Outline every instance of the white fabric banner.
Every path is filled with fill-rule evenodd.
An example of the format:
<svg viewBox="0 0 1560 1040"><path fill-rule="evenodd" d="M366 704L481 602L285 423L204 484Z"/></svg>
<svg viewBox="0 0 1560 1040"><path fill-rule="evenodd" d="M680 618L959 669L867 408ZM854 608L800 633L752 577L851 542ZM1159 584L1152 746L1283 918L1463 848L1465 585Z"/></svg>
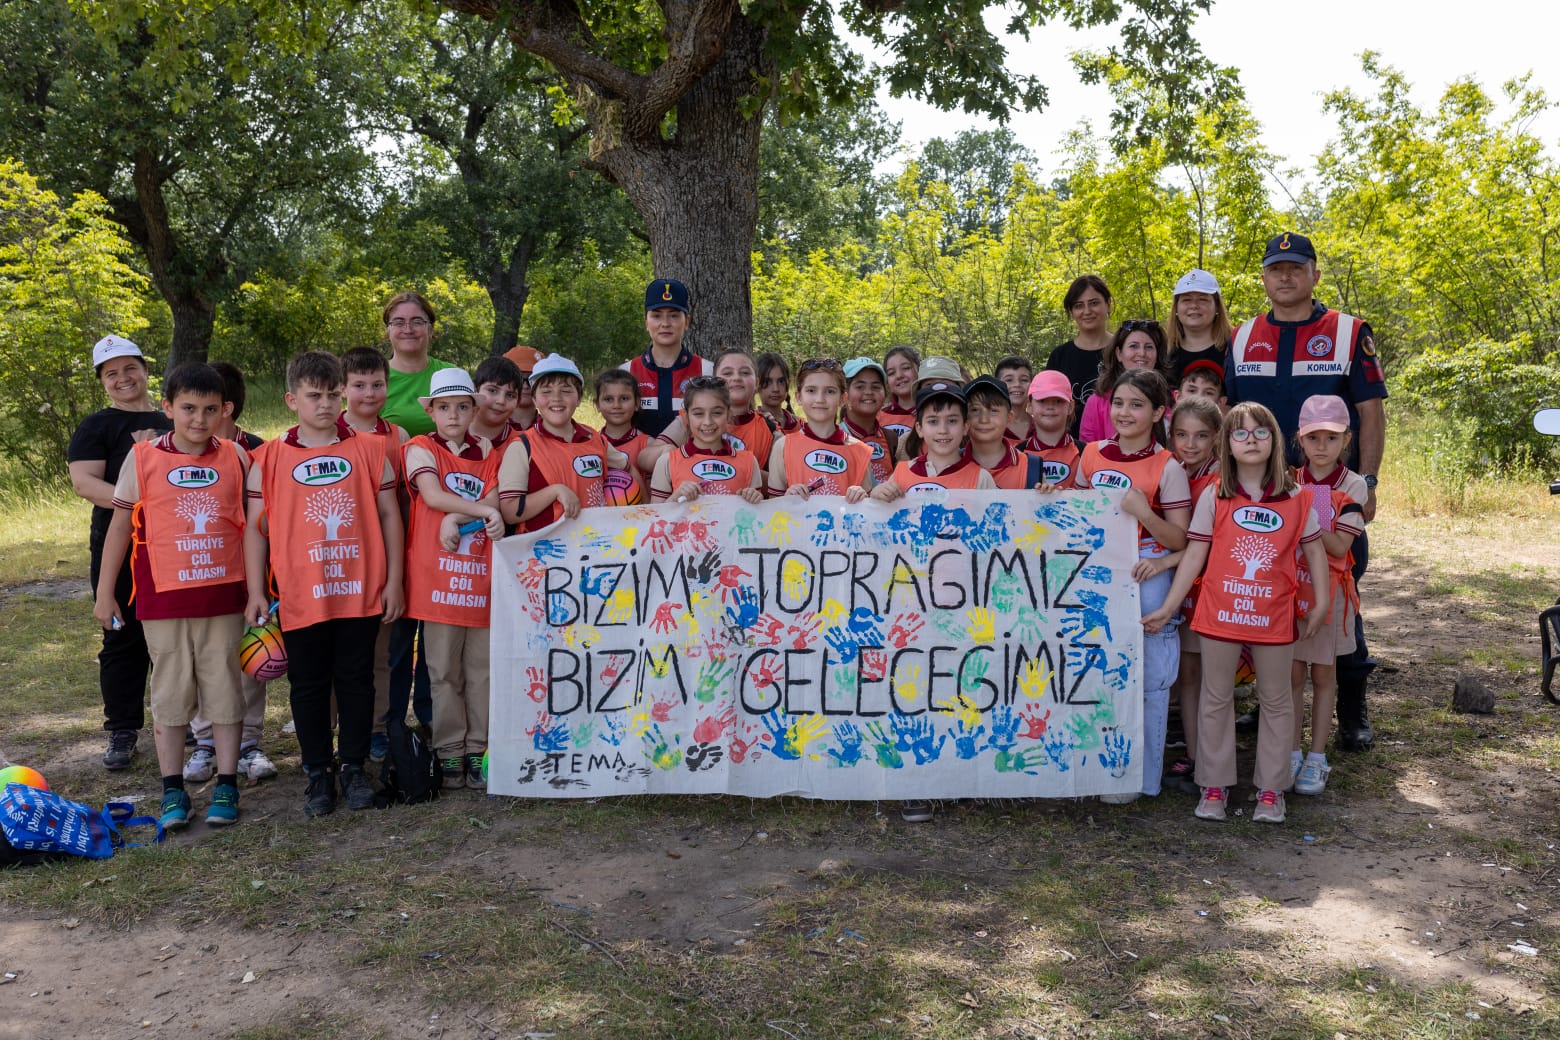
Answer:
<svg viewBox="0 0 1560 1040"><path fill-rule="evenodd" d="M489 792L509 796L572 797L658 793L788 794L835 799L1075 796L1140 790L1143 722L1136 523L1121 512L1114 492L947 491L891 503L786 498L755 506L734 497L706 497L689 504L588 509L541 532L507 538L494 548Z"/></svg>

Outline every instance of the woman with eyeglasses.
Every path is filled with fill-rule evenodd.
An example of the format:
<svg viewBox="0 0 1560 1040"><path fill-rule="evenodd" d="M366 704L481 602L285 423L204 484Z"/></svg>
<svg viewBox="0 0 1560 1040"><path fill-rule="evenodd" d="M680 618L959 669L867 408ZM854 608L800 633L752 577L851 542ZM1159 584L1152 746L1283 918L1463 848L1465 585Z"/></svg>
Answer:
<svg viewBox="0 0 1560 1040"><path fill-rule="evenodd" d="M456 365L429 356L436 317L431 303L419 293L407 291L395 295L385 304L382 315L391 352L386 398L381 414L384 419L405 429L412 437L433 432L433 421L417 400L429 394L433 373Z"/></svg>
<svg viewBox="0 0 1560 1040"><path fill-rule="evenodd" d="M1075 278L1064 296L1064 309L1078 329L1072 339L1054 348L1047 360L1046 370L1061 371L1069 379L1078 408L1070 433L1077 440L1084 406L1102 384L1097 382L1103 355L1111 342L1109 323L1112 301L1111 293L1103 279L1094 273Z"/></svg>
<svg viewBox="0 0 1560 1040"><path fill-rule="evenodd" d="M1097 391L1085 404L1079 426L1079 442L1086 444L1115 437L1116 429L1111 420L1111 391L1124 371L1139 369L1154 370L1164 375L1165 335L1159 323L1149 320L1135 319L1124 323L1117 329L1110 346L1104 353L1096 386Z"/></svg>

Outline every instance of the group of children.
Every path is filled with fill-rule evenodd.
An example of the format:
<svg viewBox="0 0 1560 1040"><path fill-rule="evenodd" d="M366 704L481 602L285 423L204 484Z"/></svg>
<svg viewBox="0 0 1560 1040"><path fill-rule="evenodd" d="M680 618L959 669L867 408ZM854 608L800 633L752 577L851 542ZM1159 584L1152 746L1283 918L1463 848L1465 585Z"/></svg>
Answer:
<svg viewBox="0 0 1560 1040"><path fill-rule="evenodd" d="M435 429L415 437L381 417L389 368L378 350L299 354L286 367L286 402L297 424L269 443L236 440L230 387L210 365L180 365L165 378L162 403L173 430L139 444L119 477L94 613L106 629L119 623L114 576L130 551L136 601L153 659L152 705L166 828L185 826L192 810L180 764L186 727L199 713L210 725L216 782L206 822L228 824L238 817L237 761L255 691L243 686L235 649L246 623L264 624L278 602L310 817L374 803L366 766L386 722L387 630L402 614L420 620L433 695L432 740L447 786L485 789L492 540L608 503L611 479L640 483L654 502L728 493L749 501L818 495L889 501L933 489L1117 488L1138 526L1144 643L1145 794L1158 795L1162 781L1199 790L1198 817L1222 819L1235 775L1233 683L1245 647L1255 668L1261 706L1254 820L1282 822L1285 791L1323 791L1335 658L1353 638L1349 545L1362 528L1360 478L1341 466L1349 442L1347 407L1335 397L1308 400L1296 436L1307 462L1295 472L1285 463L1284 434L1265 407L1222 404L1222 372L1214 362L1189 365L1173 392L1153 323L1126 322L1100 390L1108 436L1080 446L1069 432L1077 410L1068 378L1012 356L973 380L956 362L897 346L883 360L811 358L797 368L793 413L789 368L782 358L729 348L679 384L676 415L653 437L636 425L645 387L627 367L600 372L592 385L602 429L578 421L586 383L575 363L552 354L521 370L507 357L435 372L421 403ZM1169 699L1179 698L1187 756L1163 768ZM1315 688L1309 756L1301 750L1305 680ZM930 803L905 802L906 820L930 819Z"/></svg>

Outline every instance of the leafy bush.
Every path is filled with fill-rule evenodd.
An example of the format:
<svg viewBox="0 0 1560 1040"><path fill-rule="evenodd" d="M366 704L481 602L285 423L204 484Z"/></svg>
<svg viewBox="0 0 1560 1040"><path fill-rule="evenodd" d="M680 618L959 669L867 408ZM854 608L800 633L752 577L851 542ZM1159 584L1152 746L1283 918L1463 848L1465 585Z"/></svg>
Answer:
<svg viewBox="0 0 1560 1040"><path fill-rule="evenodd" d="M66 468L65 453L69 438L81 419L106 403L91 363L91 345L110 332L133 337L146 325L140 308L147 281L128 265L134 250L111 218L108 203L95 193L81 193L65 207L18 163L0 159L0 450L35 479L58 477Z"/></svg>
<svg viewBox="0 0 1560 1040"><path fill-rule="evenodd" d="M1443 420L1436 452L1450 464L1462 467L1471 475L1491 467L1505 470L1548 457L1553 450L1553 440L1535 432L1531 416L1542 408L1560 405L1560 352L1542 352L1525 335L1509 341L1479 340L1450 349L1440 346L1429 347L1405 364L1398 378L1412 405Z"/></svg>
<svg viewBox="0 0 1560 1040"><path fill-rule="evenodd" d="M531 293L521 318L519 341L545 353L560 353L576 362L590 385L595 372L641 354L648 344L644 323L643 292L653 273L648 255L630 252L611 261L601 255L595 242L587 242L577 260L534 268Z"/></svg>

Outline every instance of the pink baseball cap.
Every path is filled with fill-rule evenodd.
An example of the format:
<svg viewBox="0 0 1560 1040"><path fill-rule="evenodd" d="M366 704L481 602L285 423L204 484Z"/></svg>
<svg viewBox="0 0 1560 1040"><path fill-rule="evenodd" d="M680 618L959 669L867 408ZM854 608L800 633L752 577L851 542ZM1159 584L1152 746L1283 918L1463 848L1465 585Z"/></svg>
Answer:
<svg viewBox="0 0 1560 1040"><path fill-rule="evenodd" d="M1062 372L1054 370L1043 370L1034 376L1028 388L1028 398L1035 400L1042 400L1056 398L1073 401L1072 387L1069 380Z"/></svg>
<svg viewBox="0 0 1560 1040"><path fill-rule="evenodd" d="M1347 432L1351 429L1347 406L1343 399L1335 395L1314 395L1304 400L1299 413L1299 428L1296 436L1303 436L1312 431Z"/></svg>

